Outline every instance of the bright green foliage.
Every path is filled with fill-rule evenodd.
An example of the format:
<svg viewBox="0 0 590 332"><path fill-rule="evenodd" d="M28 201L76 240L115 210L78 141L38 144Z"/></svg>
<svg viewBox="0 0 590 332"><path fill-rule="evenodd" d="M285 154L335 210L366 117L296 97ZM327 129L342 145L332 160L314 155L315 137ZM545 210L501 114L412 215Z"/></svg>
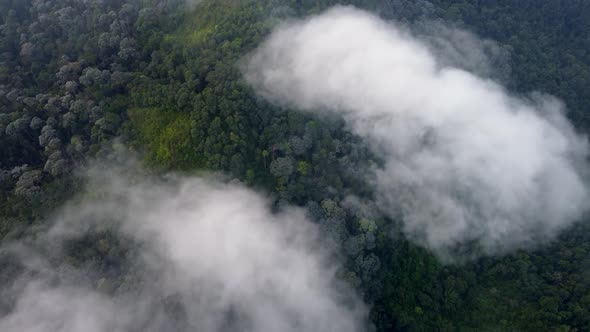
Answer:
<svg viewBox="0 0 590 332"><path fill-rule="evenodd" d="M168 112L154 108L150 109L133 109L129 111L129 117L133 126L137 129L137 144L145 149L146 157L151 164L171 168L193 168L202 164L199 158L191 148L191 130L190 119L188 115L183 113Z"/></svg>

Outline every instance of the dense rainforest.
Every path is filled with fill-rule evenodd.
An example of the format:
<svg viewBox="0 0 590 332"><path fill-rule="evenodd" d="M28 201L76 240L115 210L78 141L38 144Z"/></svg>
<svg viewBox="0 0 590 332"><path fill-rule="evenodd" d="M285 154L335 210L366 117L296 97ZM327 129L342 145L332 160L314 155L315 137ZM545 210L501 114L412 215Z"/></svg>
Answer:
<svg viewBox="0 0 590 332"><path fill-rule="evenodd" d="M278 21L319 13L336 4L353 5L409 26L423 27L425 22L446 22L499 44L497 79L518 93L539 91L559 97L568 107L568 117L579 131L586 134L590 128L590 0L405 1L337 0L204 0L197 3L169 0L0 0L0 237L7 241L35 235L55 208L76 195L83 185L77 169L99 160L117 161L134 154L152 173L215 171L272 195L276 209L289 204L302 207L326 235L334 239L345 258L345 267L339 276L356 289L370 308L370 320L378 331L590 331L590 226L582 220L548 245L449 264L438 259L433 253L407 240L391 220L348 204L351 195L369 200L374 195L373 188L363 180L362 171L380 162L380 156L366 146L362 139L349 132L341 119L300 112L263 100L245 82L241 71L242 59L259 46ZM112 232L96 232L76 241L62 264L80 266L92 262L99 272L96 279L109 280L111 291L125 286L125 253L134 251ZM15 268L3 256L0 260L0 279L4 283L12 279ZM0 313L8 312L10 300L1 300Z"/></svg>

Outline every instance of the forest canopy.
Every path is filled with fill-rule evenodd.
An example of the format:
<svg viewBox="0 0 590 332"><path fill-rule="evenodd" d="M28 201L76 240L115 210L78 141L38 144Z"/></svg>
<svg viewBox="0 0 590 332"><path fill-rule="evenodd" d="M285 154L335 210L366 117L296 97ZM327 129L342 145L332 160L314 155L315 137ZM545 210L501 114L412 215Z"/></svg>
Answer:
<svg viewBox="0 0 590 332"><path fill-rule="evenodd" d="M161 330L256 331L584 331L590 329L590 228L587 223L590 56L590 1L325 0L171 0L0 0L0 281L0 331L157 331Z"/></svg>

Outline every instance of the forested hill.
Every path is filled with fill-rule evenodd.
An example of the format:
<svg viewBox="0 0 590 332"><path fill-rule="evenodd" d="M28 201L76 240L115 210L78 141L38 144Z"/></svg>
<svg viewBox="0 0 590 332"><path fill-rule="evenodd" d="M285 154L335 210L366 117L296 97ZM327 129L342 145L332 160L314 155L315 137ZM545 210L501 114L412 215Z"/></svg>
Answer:
<svg viewBox="0 0 590 332"><path fill-rule="evenodd" d="M272 196L274 209L292 205L302 207L344 256L345 266L337 275L355 288L370 308L370 320L379 331L590 331L590 228L585 220L578 223L549 244L502 255L489 255L452 264L442 263L436 255L406 239L395 220L377 214L375 203L350 204L350 196L371 202L376 193L363 174L383 163L382 157L348 129L341 118L298 111L272 103L257 95L243 77L243 60L262 43L276 25L284 20L317 14L337 4L353 5L419 30L434 21L473 32L483 39L494 41L500 52L492 55L493 77L520 95L534 91L555 95L565 103L572 123L582 134L590 132L590 0L509 1L386 0L315 1L307 0L204 0L197 3L169 0L0 0L0 235L4 243L36 237L57 207L74 197L84 186L78 170L101 159L114 163L136 154L151 173L217 171ZM133 287L132 247L113 231L95 231L68 243L64 256L53 262L64 269L87 269L98 290L110 296ZM8 285L25 269L3 254L0 258L0 282ZM0 322L14 310L16 300L8 295L0 301ZM162 306L175 306L174 300L162 299Z"/></svg>

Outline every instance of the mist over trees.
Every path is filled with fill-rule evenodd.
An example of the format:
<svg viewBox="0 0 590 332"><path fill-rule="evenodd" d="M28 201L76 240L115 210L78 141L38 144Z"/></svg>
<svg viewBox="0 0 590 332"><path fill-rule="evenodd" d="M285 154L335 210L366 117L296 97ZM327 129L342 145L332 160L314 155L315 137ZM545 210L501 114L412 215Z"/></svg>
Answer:
<svg viewBox="0 0 590 332"><path fill-rule="evenodd" d="M565 102L568 118L584 136L590 125L588 114L590 73L590 6L587 1L515 1L297 0L187 1L141 0L112 1L38 0L0 0L0 234L3 248L0 257L0 278L5 286L39 273L74 277L91 293L90 302L108 303L119 294L127 294L141 268L132 263L141 251L134 240L114 227L89 228L59 245L63 250L53 258L63 270L55 271L29 265L4 249L17 243L31 247L48 245L38 242L57 219L51 218L65 202L76 202L82 192L102 204L113 197L101 196L97 179L80 174L81 169L108 164L125 164L138 155L147 172L161 176L170 172L222 172L227 179L269 194L271 214L297 206L321 233L321 245L337 253L337 279L353 287L368 307L371 324L379 331L465 330L583 331L590 328L590 230L584 217L549 244L499 255L490 255L453 265L443 264L426 248L408 240L395 216L381 213L375 187L367 176L386 163L386 156L375 151L337 115L306 113L262 99L243 78L244 62L282 21L319 14L334 5L354 5L410 30L434 53L447 53L446 63L501 83L516 95L536 91L552 94ZM155 294L148 307L173 318L164 322L186 322L184 305L195 303L177 294ZM18 300L12 288L1 286L0 326L14 326L9 313L28 314L17 310ZM221 331L239 328L248 321L231 308L223 312L228 323ZM49 282L46 294L62 299L59 287ZM133 167L122 179L133 182L139 171ZM21 300L35 300L35 292L27 292ZM481 46L479 54L465 54L476 46ZM86 317L98 317L91 311L82 311ZM188 326L177 325L169 329L182 330Z"/></svg>

